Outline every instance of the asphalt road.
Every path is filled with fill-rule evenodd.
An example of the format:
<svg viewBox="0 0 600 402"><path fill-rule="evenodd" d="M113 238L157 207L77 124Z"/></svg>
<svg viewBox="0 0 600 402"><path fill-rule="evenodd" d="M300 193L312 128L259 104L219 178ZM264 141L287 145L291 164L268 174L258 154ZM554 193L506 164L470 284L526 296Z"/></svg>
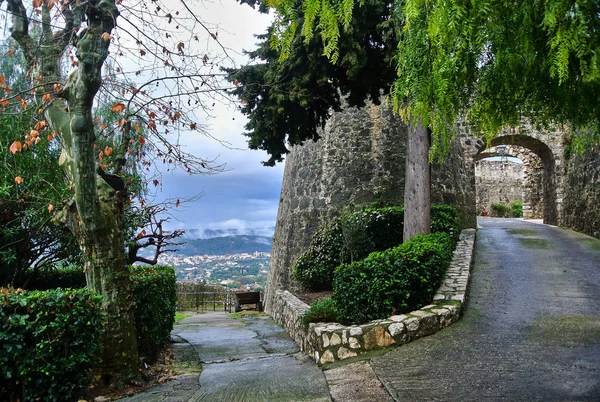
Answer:
<svg viewBox="0 0 600 402"><path fill-rule="evenodd" d="M512 219L481 218L479 223L468 305L463 320L431 336L403 346L371 361L372 368L395 400L402 401L432 400L461 401L512 400L518 401L555 400L600 401L600 241L568 230Z"/></svg>

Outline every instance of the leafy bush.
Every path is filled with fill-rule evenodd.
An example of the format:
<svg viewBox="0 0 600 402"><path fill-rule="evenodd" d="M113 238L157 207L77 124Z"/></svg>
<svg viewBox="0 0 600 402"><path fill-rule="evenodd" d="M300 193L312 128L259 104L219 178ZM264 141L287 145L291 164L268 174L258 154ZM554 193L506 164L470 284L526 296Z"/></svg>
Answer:
<svg viewBox="0 0 600 402"><path fill-rule="evenodd" d="M450 234L454 241L457 242L460 235L460 219L456 208L448 205L441 204L439 205L434 205L431 210L431 233L439 233L441 232Z"/></svg>
<svg viewBox="0 0 600 402"><path fill-rule="evenodd" d="M523 215L523 205L522 201L515 201L510 204L511 213L512 217L517 218L521 218Z"/></svg>
<svg viewBox="0 0 600 402"><path fill-rule="evenodd" d="M324 299L317 301L313 303L308 311L304 314L302 318L302 322L303 326L308 327L308 324L312 322L336 322L338 319L338 314L336 305L332 298L324 298Z"/></svg>
<svg viewBox="0 0 600 402"><path fill-rule="evenodd" d="M341 264L361 260L374 251L382 251L396 246L402 242L404 213L403 207L387 207L379 208L369 207L360 211L348 213L334 219L325 227L317 230L307 251L300 255L293 267L293 276L308 290L331 290L335 269ZM431 232L445 232L450 234L456 242L460 233L460 223L457 211L454 207L446 205L437 205L432 207L431 214Z"/></svg>
<svg viewBox="0 0 600 402"><path fill-rule="evenodd" d="M135 317L138 342L138 350L141 356L145 356L151 361L155 360L159 351L166 345L173 327L177 302L176 285L176 277L173 267L165 266L140 266L142 267L130 267L132 288L134 300L136 306Z"/></svg>
<svg viewBox="0 0 600 402"><path fill-rule="evenodd" d="M492 216L497 217L508 217L509 209L510 208L506 205L501 203L497 203L491 205Z"/></svg>
<svg viewBox="0 0 600 402"><path fill-rule="evenodd" d="M435 233L415 237L397 247L381 252L374 252L363 260L339 266L335 272L333 300L337 307L339 320L343 323L362 323L375 319L387 317L393 313L409 312L430 302L434 293L441 283L445 272L451 261L455 244L451 236L446 233Z"/></svg>
<svg viewBox="0 0 600 402"><path fill-rule="evenodd" d="M86 289L76 290L26 291L1 288L0 293L0 380L0 400L20 400L24 401L45 400L66 401L78 399L88 384L88 374L101 347L102 320L101 297L89 293Z"/></svg>
<svg viewBox="0 0 600 402"><path fill-rule="evenodd" d="M293 269L294 277L306 288L312 290L327 290L331 289L335 268L342 263L346 263L362 259L372 252L384 250L402 243L403 221L403 207L387 207L385 208L366 208L360 211L348 213L334 219L325 227L318 230L313 237L309 249L298 258Z"/></svg>
<svg viewBox="0 0 600 402"><path fill-rule="evenodd" d="M343 241L341 225L341 220L335 217L328 225L317 230L313 237L310 245L307 251L300 255L293 267L293 275L305 288L313 290L326 290L330 289L333 278L333 273L335 269L342 261L342 253Z"/></svg>
<svg viewBox="0 0 600 402"><path fill-rule="evenodd" d="M46 290L59 288L72 288L74 289L86 287L86 283L85 274L80 266L70 266L65 268L45 269L41 270L35 274L31 273L31 279L26 284L24 288L34 290Z"/></svg>

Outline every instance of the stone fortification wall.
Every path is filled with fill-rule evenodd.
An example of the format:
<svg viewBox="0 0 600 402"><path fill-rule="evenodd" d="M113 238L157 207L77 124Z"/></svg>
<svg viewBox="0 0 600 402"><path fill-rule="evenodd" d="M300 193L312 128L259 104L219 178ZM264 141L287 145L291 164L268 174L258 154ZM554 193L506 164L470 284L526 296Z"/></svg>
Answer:
<svg viewBox="0 0 600 402"><path fill-rule="evenodd" d="M265 309L269 311L275 290L284 289L293 291L299 288L292 276L292 265L301 252L307 249L315 229L326 220L327 216L338 214L349 205L363 205L378 200L402 203L404 186L405 154L407 129L387 108L371 105L360 109L348 108L339 113L335 113L327 124L320 140L293 147L287 157L274 238L273 249L265 298Z"/></svg>
<svg viewBox="0 0 600 402"><path fill-rule="evenodd" d="M595 237L600 238L600 149L598 147L589 149L584 155L572 155L567 160L565 172L565 189L563 202L562 219L563 226L569 227L575 230Z"/></svg>
<svg viewBox="0 0 600 402"><path fill-rule="evenodd" d="M339 214L348 208L357 207L376 201L390 201L398 205L403 205L407 128L389 107L369 105L363 108L348 108L339 113L335 113L327 124L320 140L293 147L287 158L276 225L271 263L265 297L265 309L269 313L275 292L281 289L293 291L299 290L299 286L292 276L292 266L299 254L308 248L315 229L326 221L328 217ZM471 156L476 153L475 144L466 136L466 130L461 130L443 163L432 167L432 202L456 205L461 215L463 228L475 227L475 200L474 162Z"/></svg>
<svg viewBox="0 0 600 402"><path fill-rule="evenodd" d="M503 161L479 160L475 166L476 190L476 196L477 214L481 215L483 211L491 212L491 204L502 203L508 205L513 202L523 200L523 179L524 167L522 163Z"/></svg>

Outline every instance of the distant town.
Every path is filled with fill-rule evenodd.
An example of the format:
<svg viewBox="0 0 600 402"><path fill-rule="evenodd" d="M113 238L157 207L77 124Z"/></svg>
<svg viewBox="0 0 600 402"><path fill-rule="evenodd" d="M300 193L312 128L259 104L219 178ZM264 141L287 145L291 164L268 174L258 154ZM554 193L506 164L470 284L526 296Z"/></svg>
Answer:
<svg viewBox="0 0 600 402"><path fill-rule="evenodd" d="M270 253L257 251L253 253L240 253L225 255L205 255L183 256L175 254L160 255L159 264L174 266L178 281L200 282L211 285L221 285L231 289L256 290L263 290L265 286L270 262Z"/></svg>
<svg viewBox="0 0 600 402"><path fill-rule="evenodd" d="M263 290L265 286L270 263L270 258L272 246L272 238L263 236L239 235L237 236L222 236L205 239L186 239L186 244L179 247L177 252L164 254L159 257L159 264L174 266L178 281L184 281L202 283L210 285L220 285L230 289L253 290Z"/></svg>

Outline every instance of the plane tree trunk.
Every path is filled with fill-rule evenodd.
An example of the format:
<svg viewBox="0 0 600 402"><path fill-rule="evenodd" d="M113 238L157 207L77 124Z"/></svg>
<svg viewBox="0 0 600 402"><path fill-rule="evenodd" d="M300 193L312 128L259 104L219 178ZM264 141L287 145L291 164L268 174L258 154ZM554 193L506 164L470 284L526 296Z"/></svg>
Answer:
<svg viewBox="0 0 600 402"><path fill-rule="evenodd" d="M430 141L428 129L424 127L420 118L415 123L415 119L411 117L408 127L408 141L406 163L406 173L404 199L404 220L403 239L406 241L420 234L426 234L430 233L430 195L431 179L429 159L429 155Z"/></svg>
<svg viewBox="0 0 600 402"><path fill-rule="evenodd" d="M43 91L39 91L36 97L39 106L45 108L44 114L47 122L60 141L62 150L59 162L67 177L73 190L73 198L60 215L74 234L83 253L87 288L102 295L105 313L102 357L97 372L101 382L119 387L137 377L138 373L137 341L133 316L134 310L122 229L122 216L125 191L118 191L100 177L94 145L96 140L92 112L94 98L101 85L101 69L108 55L109 35L115 25L118 11L114 0L90 0L86 2L72 1L64 6L65 28L53 34L51 27L50 11L46 2L42 7L42 46L38 46L29 35L29 21L26 9L21 0L7 0L8 10L12 16L11 34L22 49L31 72L33 86L43 85ZM66 80L62 77L59 63L72 37L72 33L77 31L85 15L88 27L77 37L76 52L79 65ZM43 94L52 94L51 99L43 98Z"/></svg>

